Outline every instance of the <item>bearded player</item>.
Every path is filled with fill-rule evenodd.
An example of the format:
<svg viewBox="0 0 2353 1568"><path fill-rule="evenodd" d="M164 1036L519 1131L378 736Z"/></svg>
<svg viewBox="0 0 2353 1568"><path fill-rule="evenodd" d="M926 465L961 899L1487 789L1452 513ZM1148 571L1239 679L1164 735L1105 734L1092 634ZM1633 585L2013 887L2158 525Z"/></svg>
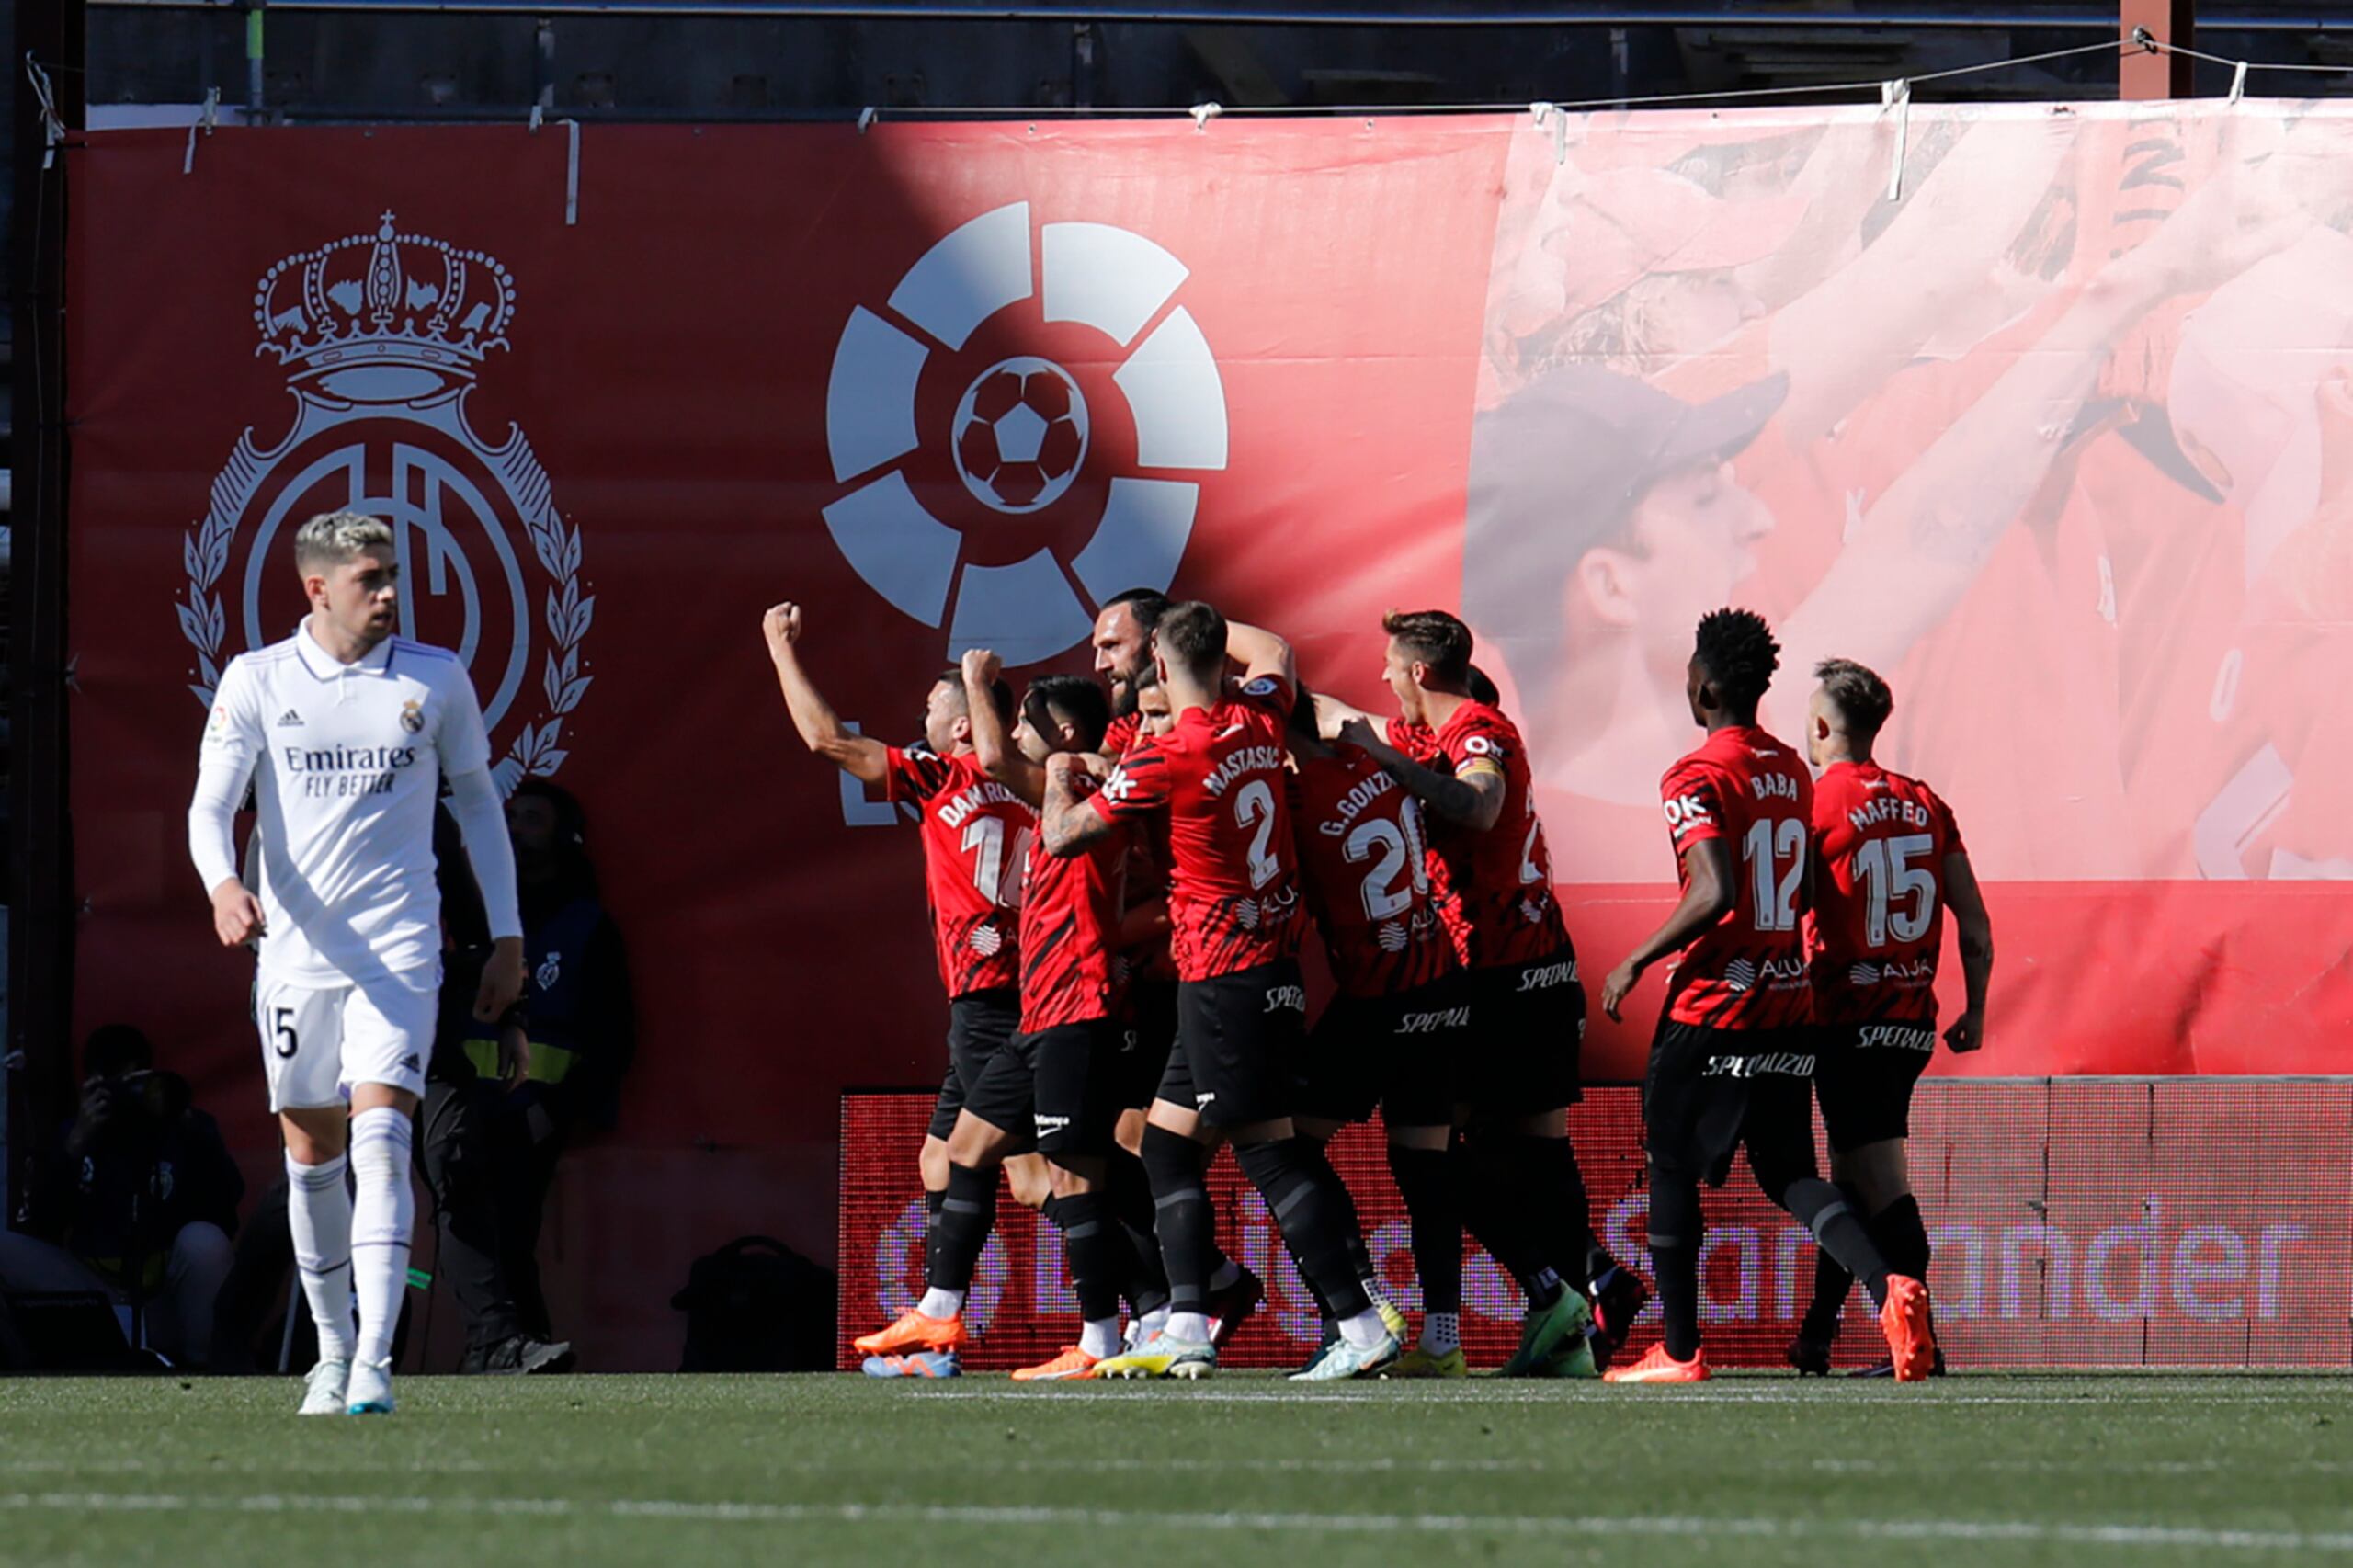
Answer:
<svg viewBox="0 0 2353 1568"><path fill-rule="evenodd" d="M1936 983L1946 909L1954 915L1966 986L1965 1011L1946 1034L1948 1047L1961 1053L1980 1048L1994 952L1990 920L1952 812L1927 784L1879 767L1872 748L1894 705L1885 680L1859 664L1832 659L1816 666L1817 686L1809 699L1806 739L1810 760L1816 769L1812 836L1813 909L1808 922L1818 1059L1814 1084L1831 1151L1833 1178L1860 1207L1866 1227L1892 1270L1926 1279L1931 1247L1907 1168L1908 1114L1917 1082L1934 1054L1937 1019ZM1826 1251L1818 1253L1813 1298L1788 1356L1802 1374L1825 1375L1852 1277Z"/></svg>
<svg viewBox="0 0 2353 1568"><path fill-rule="evenodd" d="M995 1223L999 1166L1029 1142L1031 1116L1026 1075L1013 1063L989 1070L1018 1030L1019 951L1011 896L1017 887L1021 836L1034 826L1034 814L1009 789L986 775L972 752L971 707L961 671L944 673L931 687L925 710L923 747L899 748L860 734L839 719L800 662L802 608L787 602L767 611L763 629L786 705L805 744L862 783L883 785L888 798L919 811L930 915L939 971L949 998L949 1067L925 1143L922 1161L931 1221L926 1234L926 1293L896 1324L855 1341L873 1376L950 1376L966 1336L961 1311L980 1254ZM1011 691L999 680L989 695L1000 715L1012 711Z"/></svg>
<svg viewBox="0 0 2353 1568"><path fill-rule="evenodd" d="M477 1021L498 1021L520 996L526 977L514 860L476 694L456 654L397 637L399 565L391 529L377 517L336 512L312 517L295 533L294 561L312 610L290 639L233 658L223 673L205 733L188 824L191 856L211 898L215 931L225 948L258 941L255 1003L271 1100L285 1139L290 1223L301 1286L316 1326L320 1358L307 1376L301 1414L390 1414L394 1408L390 1368L414 1225L411 1132L435 1031L441 975L439 900L432 843L436 798L445 778L494 941L472 1009ZM232 824L251 781L256 796L253 890L238 877Z"/></svg>
<svg viewBox="0 0 2353 1568"><path fill-rule="evenodd" d="M1814 1058L1810 987L1800 925L1806 909L1813 784L1802 761L1755 722L1778 662L1779 648L1761 616L1726 608L1701 618L1687 677L1689 711L1709 739L1663 776L1663 806L1683 889L1670 916L1607 977L1601 1003L1613 1020L1645 968L1679 954L1646 1070L1643 1105L1651 1203L1648 1236L1664 1316L1664 1339L1633 1366L1609 1370L1610 1382L1658 1384L1701 1381L1711 1376L1699 1329L1699 1182L1720 1187L1742 1145L1763 1193L1806 1225L1820 1246L1868 1286L1900 1381L1927 1377L1935 1351L1925 1284L1892 1270L1840 1190L1816 1175L1810 1112Z"/></svg>
<svg viewBox="0 0 2353 1568"><path fill-rule="evenodd" d="M1144 1134L1144 1163L1154 1191L1173 1309L1166 1325L1144 1347L1099 1367L1102 1375L1202 1377L1217 1363L1207 1307L1213 1212L1199 1181L1204 1149L1222 1138L1267 1203L1302 1272L1340 1318L1341 1337L1307 1375L1322 1380L1374 1371L1394 1360L1402 1346L1376 1311L1351 1263L1348 1233L1358 1230L1354 1204L1318 1145L1297 1135L1290 1066L1303 1030L1304 990L1297 960L1304 921L1284 792L1283 735L1295 690L1290 648L1279 639L1251 627L1233 627L1210 605L1173 605L1154 631L1154 669L1176 719L1167 735L1138 738L1100 790L1082 799L1074 782L1074 758L1051 763L1040 834L1048 853L1074 857L1125 822L1165 823L1171 854L1170 899L1179 976L1179 1032ZM1241 686L1229 694L1225 676L1229 648L1244 667Z"/></svg>
<svg viewBox="0 0 2353 1568"><path fill-rule="evenodd" d="M1461 1089L1472 1125L1453 1155L1414 1148L1392 1161L1410 1209L1433 1220L1451 1206L1518 1280L1529 1300L1520 1345L1505 1375L1589 1377L1612 1355L1647 1299L1647 1290L1602 1248L1592 1230L1588 1198L1568 1131L1568 1107L1581 1098L1580 1054L1586 1008L1575 955L1553 892L1544 831L1533 806L1527 751L1511 720L1474 694L1473 636L1454 615L1431 610L1387 615L1383 676L1399 707L1383 737L1364 714L1327 703L1326 720L1362 746L1429 809L1430 860L1455 949L1470 978L1478 1043ZM1422 1346L1443 1358L1442 1343Z"/></svg>

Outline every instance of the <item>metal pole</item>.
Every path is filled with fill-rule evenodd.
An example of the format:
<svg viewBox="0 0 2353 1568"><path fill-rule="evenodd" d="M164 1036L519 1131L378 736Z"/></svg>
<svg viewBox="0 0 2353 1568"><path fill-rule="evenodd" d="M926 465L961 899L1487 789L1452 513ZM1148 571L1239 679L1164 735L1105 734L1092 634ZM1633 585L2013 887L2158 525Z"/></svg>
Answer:
<svg viewBox="0 0 2353 1568"><path fill-rule="evenodd" d="M2127 52L2120 60L2119 97L2129 101L2190 97L2194 91L2192 58L2167 50L2158 53L2137 49ZM2142 28L2158 43L2195 48L2196 0L2120 0L2120 35L2130 38Z"/></svg>
<svg viewBox="0 0 2353 1568"><path fill-rule="evenodd" d="M7 784L7 1057L22 1061L24 1097L6 1105L9 1136L0 1169L26 1167L52 1136L69 1102L74 917L70 843L64 612L69 437L64 418L63 303L66 176L84 122L85 0L15 6L14 173L10 307L14 322L10 630L7 664L10 751ZM54 145L42 103L44 92L66 134ZM42 94L28 82L28 59L46 77Z"/></svg>
<svg viewBox="0 0 2353 1568"><path fill-rule="evenodd" d="M264 0L245 0L246 11L245 43L247 75L246 112L249 124L261 124L265 118L265 43Z"/></svg>

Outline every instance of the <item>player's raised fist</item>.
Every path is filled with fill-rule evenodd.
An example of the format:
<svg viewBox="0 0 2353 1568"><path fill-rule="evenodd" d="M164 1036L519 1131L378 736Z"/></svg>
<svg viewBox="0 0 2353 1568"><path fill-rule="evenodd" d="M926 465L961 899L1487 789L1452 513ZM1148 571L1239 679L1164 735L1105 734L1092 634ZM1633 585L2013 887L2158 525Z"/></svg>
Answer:
<svg viewBox="0 0 2353 1568"><path fill-rule="evenodd" d="M224 881L213 892L212 902L216 933L222 946L233 948L242 945L263 933L263 913L258 899L234 878Z"/></svg>
<svg viewBox="0 0 2353 1568"><path fill-rule="evenodd" d="M801 608L796 604L788 602L776 605L767 611L764 618L764 632L770 645L789 645L796 643L801 632Z"/></svg>
<svg viewBox="0 0 2353 1568"><path fill-rule="evenodd" d="M962 657L962 676L968 684L987 687L995 681L1002 670L1002 660L992 650L977 649L969 650Z"/></svg>

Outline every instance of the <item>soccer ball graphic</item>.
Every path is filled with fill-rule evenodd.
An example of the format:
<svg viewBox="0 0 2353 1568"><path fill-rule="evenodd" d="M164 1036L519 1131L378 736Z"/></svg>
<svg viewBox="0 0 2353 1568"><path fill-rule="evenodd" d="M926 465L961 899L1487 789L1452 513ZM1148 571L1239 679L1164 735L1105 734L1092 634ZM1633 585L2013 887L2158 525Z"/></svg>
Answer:
<svg viewBox="0 0 2353 1568"><path fill-rule="evenodd" d="M1088 444L1087 407L1077 385L1061 368L1043 358L1021 357L1002 361L983 373L965 392L955 415L952 439L957 470L972 496L995 511L1016 515L1037 511L1062 496L1079 474Z"/></svg>

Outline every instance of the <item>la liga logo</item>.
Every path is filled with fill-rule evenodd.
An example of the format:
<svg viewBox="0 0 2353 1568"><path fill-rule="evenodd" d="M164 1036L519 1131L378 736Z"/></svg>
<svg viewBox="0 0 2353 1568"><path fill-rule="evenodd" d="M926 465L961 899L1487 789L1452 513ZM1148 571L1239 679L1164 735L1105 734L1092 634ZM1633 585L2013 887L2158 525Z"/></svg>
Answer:
<svg viewBox="0 0 2353 1568"><path fill-rule="evenodd" d="M1086 222L1035 222L1029 202L1014 202L974 216L924 251L881 301L856 306L844 325L828 378L825 439L839 494L823 512L832 540L866 585L911 619L945 631L948 654L986 645L1015 665L1046 660L1086 641L1100 603L1128 587L1166 588L1175 578L1198 512L1201 476L1228 465L1228 415L1218 363L1182 295L1189 269L1154 239L1123 228Z"/></svg>

